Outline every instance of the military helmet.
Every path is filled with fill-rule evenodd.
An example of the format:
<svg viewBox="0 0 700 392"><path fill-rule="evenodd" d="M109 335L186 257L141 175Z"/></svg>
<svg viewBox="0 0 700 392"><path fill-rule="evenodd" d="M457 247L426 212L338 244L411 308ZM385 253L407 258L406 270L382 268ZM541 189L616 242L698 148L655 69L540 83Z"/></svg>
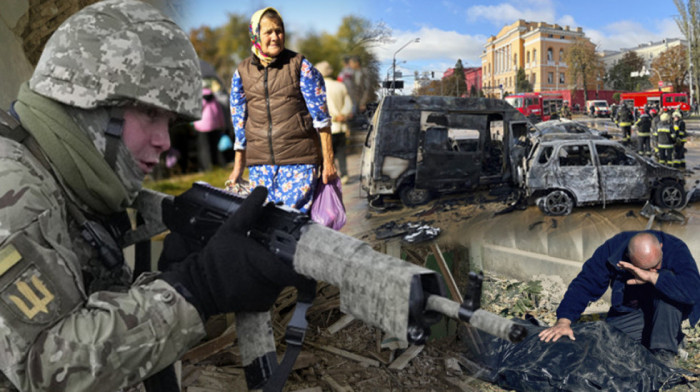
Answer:
<svg viewBox="0 0 700 392"><path fill-rule="evenodd" d="M138 103L152 106L176 113L186 120L201 118L201 74L197 55L186 34L171 20L147 3L136 0L106 0L87 7L73 15L57 29L47 43L29 83L31 89L37 93L68 105L88 109L105 106L121 106Z"/></svg>
<svg viewBox="0 0 700 392"><path fill-rule="evenodd" d="M664 111L660 117L660 121L661 121L665 122L670 121L671 117L669 113L665 111L665 113Z"/></svg>
<svg viewBox="0 0 700 392"><path fill-rule="evenodd" d="M674 111L672 115L673 117L682 118L682 114L679 110L675 110L677 111Z"/></svg>

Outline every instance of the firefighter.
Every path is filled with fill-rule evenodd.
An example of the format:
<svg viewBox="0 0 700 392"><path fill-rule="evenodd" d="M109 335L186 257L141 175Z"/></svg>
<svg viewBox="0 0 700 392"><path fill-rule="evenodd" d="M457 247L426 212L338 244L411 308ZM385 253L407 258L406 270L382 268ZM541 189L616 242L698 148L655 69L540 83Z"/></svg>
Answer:
<svg viewBox="0 0 700 392"><path fill-rule="evenodd" d="M658 159L658 150L656 137L657 133L656 131L660 120L660 117L656 109L652 108L650 111L651 123L651 127L650 131L652 136L650 141L653 155Z"/></svg>
<svg viewBox="0 0 700 392"><path fill-rule="evenodd" d="M673 114L673 130L675 134L675 140L673 152L673 166L684 170L686 167L685 153L686 133L686 126L680 111L676 110Z"/></svg>
<svg viewBox="0 0 700 392"><path fill-rule="evenodd" d="M560 118L565 118L571 120L572 118L572 114L570 108L569 109L568 103L564 103L560 111Z"/></svg>
<svg viewBox="0 0 700 392"><path fill-rule="evenodd" d="M652 123L651 118L649 114L645 112L641 115L639 119L634 125L637 133L638 147L638 153L643 156L651 157L651 149L650 145L651 127Z"/></svg>
<svg viewBox="0 0 700 392"><path fill-rule="evenodd" d="M633 115L628 106L623 104L620 109L618 113L617 120L617 124L621 129L623 134L622 141L625 142L629 142L631 137L631 127L633 120Z"/></svg>
<svg viewBox="0 0 700 392"><path fill-rule="evenodd" d="M672 122L670 114L668 112L664 112L661 116L655 134L659 156L658 162L662 164L672 166L673 162L672 156L675 140L675 134L672 127Z"/></svg>
<svg viewBox="0 0 700 392"><path fill-rule="evenodd" d="M610 106L610 118L613 122L617 123L616 117L618 109L618 105L614 103Z"/></svg>

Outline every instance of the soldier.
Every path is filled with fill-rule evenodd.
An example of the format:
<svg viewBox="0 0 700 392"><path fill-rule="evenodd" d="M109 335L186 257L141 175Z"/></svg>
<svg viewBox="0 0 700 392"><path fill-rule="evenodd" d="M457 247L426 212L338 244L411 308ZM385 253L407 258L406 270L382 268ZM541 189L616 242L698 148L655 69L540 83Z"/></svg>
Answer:
<svg viewBox="0 0 700 392"><path fill-rule="evenodd" d="M675 140L673 154L673 166L677 168L684 169L686 168L685 151L685 144L687 141L686 130L686 126L680 111L676 110L673 114L673 129L676 137Z"/></svg>
<svg viewBox="0 0 700 392"><path fill-rule="evenodd" d="M672 129L671 118L668 112L664 112L661 116L654 136L657 141L657 145L659 156L659 163L671 166L673 164L672 157L672 149L674 148L675 140L675 134Z"/></svg>
<svg viewBox="0 0 700 392"><path fill-rule="evenodd" d="M623 134L622 141L625 142L629 142L631 137L631 127L633 120L633 115L629 107L623 104L619 110L616 123L621 129Z"/></svg>
<svg viewBox="0 0 700 392"><path fill-rule="evenodd" d="M123 260L121 245L130 226L125 209L133 205L146 215L154 206L139 206L142 179L158 164L159 154L169 148L168 124L177 120L192 121L201 115L201 78L197 56L185 32L149 4L134 0L110 0L90 5L67 19L48 41L31 79L23 84L9 114L1 111L0 136L0 307L0 367L4 375L0 389L9 388L8 380L19 390L63 392L112 391L134 386L170 365L205 336L203 322L211 315L227 312L268 310L285 284L300 278L263 247L244 235L258 215L266 195L264 188L256 189L199 253L186 254L177 241L165 241L163 261L178 261L177 266L161 274L143 274L132 284L132 270Z"/></svg>
<svg viewBox="0 0 700 392"><path fill-rule="evenodd" d="M649 114L645 112L641 115L639 120L635 124L634 126L636 130L638 138L638 153L643 156L651 157L651 153L650 140L651 133L650 132L652 123Z"/></svg>

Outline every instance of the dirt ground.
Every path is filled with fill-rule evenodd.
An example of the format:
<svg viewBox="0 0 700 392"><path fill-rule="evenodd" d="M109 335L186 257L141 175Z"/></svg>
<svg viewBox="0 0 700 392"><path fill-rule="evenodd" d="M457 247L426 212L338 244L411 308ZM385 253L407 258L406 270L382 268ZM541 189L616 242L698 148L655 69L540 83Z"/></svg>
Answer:
<svg viewBox="0 0 700 392"><path fill-rule="evenodd" d="M320 289L308 316L309 325L303 350L285 386L285 391L313 392L332 391L505 391L475 377L474 368L463 359L464 343L456 335L457 323L452 321L433 327L433 338L423 347L397 347L395 340L361 321L348 319L339 310L338 289L326 285ZM377 239L378 228L418 221L441 227L445 236L456 222L463 223L476 216L491 216L508 208L510 200L505 193L493 192L447 197L422 208L410 209L397 208L382 212L370 211L357 187L357 172L350 172L353 182L346 186L344 193L360 200L346 205L349 219L368 222L356 227L342 229L345 233L366 241L383 251L382 241ZM246 390L237 347L229 319L210 321L212 336L223 335L190 352L183 363L183 392L206 392ZM555 323L554 313L566 288L564 283L555 276L537 276L533 281L525 282L487 273L484 282L482 304L484 309L503 316L522 318L527 313L547 324ZM686 357L677 360L680 366L694 373L700 373L700 328L690 328L686 321L684 328ZM278 355L285 349L282 339L284 328L290 316L289 305L296 299L293 289L283 293L273 312L273 327L278 343ZM691 134L688 183L700 176L700 148L694 139L700 139L700 125L698 136ZM587 320L596 320L596 314L608 308L602 300L589 306ZM468 263L463 261L458 271L454 271L459 287L464 287ZM419 250L406 254L409 261L420 262L426 255ZM695 390L700 384L692 380L690 385L676 386L672 391ZM352 156L350 162L354 170L359 170L359 156ZM637 210L640 206L629 208Z"/></svg>

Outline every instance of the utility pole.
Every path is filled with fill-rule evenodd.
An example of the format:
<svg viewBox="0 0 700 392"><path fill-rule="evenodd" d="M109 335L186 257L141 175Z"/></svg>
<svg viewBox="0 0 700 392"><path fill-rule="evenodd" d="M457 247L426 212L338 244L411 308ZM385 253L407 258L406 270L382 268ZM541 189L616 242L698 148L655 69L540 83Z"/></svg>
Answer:
<svg viewBox="0 0 700 392"><path fill-rule="evenodd" d="M396 54L399 52L411 43L415 42L416 43L420 42L420 38L416 38L413 40L409 41L401 47L395 52L393 56L392 67L392 74L393 72L391 90L391 95L395 95L396 70Z"/></svg>
<svg viewBox="0 0 700 392"><path fill-rule="evenodd" d="M693 27L689 17L687 21L688 39L688 49L689 71L689 79L690 105L692 109L693 103L693 98L694 94L693 87L693 77L694 79L693 70L691 40L694 38L693 33Z"/></svg>

